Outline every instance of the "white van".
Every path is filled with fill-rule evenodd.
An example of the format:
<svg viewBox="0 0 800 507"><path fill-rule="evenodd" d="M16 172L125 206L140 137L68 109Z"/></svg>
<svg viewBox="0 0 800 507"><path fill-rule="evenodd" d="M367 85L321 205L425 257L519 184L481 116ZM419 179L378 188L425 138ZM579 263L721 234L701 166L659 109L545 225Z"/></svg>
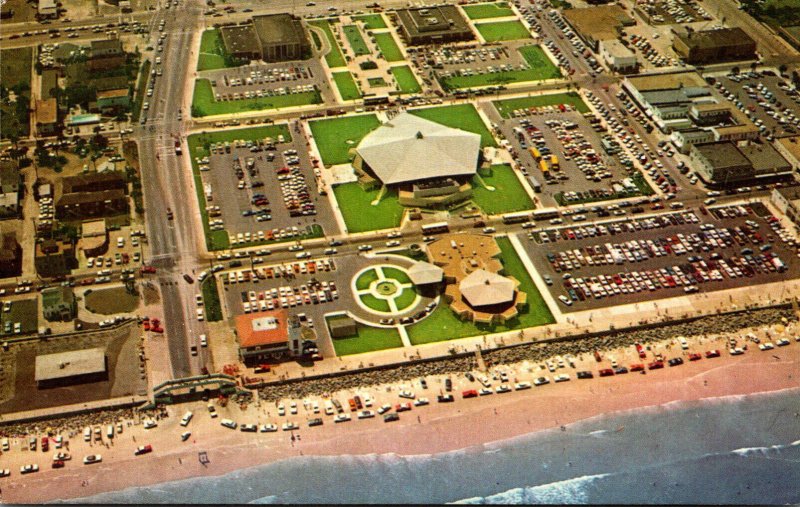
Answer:
<svg viewBox="0 0 800 507"><path fill-rule="evenodd" d="M92 439L91 438L92 431L90 427L86 427L84 430L83 434L84 438L84 441L88 442Z"/></svg>
<svg viewBox="0 0 800 507"><path fill-rule="evenodd" d="M112 425L108 425L107 428L107 437L110 439L114 438L114 426Z"/></svg>
<svg viewBox="0 0 800 507"><path fill-rule="evenodd" d="M184 427L188 425L191 420L193 416L193 414L191 411L187 411L181 420L180 425Z"/></svg>

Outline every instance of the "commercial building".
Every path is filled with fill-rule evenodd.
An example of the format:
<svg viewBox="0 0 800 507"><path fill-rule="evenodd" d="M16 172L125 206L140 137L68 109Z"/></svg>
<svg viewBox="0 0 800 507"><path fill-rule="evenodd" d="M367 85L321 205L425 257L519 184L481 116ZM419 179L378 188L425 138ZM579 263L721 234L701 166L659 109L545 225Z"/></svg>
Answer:
<svg viewBox="0 0 800 507"><path fill-rule="evenodd" d="M58 112L57 101L54 97L42 100L36 100L35 107L35 121L37 133L43 136L47 136L55 134L58 129Z"/></svg>
<svg viewBox="0 0 800 507"><path fill-rule="evenodd" d="M800 188L796 187L783 187L773 189L771 195L771 202L796 225L800 225Z"/></svg>
<svg viewBox="0 0 800 507"><path fill-rule="evenodd" d="M90 172L73 176L66 177L62 179L62 194L120 189L124 191L127 187L123 171L107 171L105 172Z"/></svg>
<svg viewBox="0 0 800 507"><path fill-rule="evenodd" d="M299 323L295 321L290 321L287 314L283 309L255 314L243 314L236 317L235 333L239 342L239 357L247 366L290 359L304 354L305 350L309 348L311 342L303 337Z"/></svg>
<svg viewBox="0 0 800 507"><path fill-rule="evenodd" d="M0 161L0 219L16 217L19 216L20 209L19 204L20 194L20 185L22 178L15 161L4 159Z"/></svg>
<svg viewBox="0 0 800 507"><path fill-rule="evenodd" d="M635 53L616 39L610 39L599 41L600 55L601 57L611 70L624 74L634 73L638 72L639 62Z"/></svg>
<svg viewBox="0 0 800 507"><path fill-rule="evenodd" d="M123 190L106 190L102 191L69 193L63 195L56 201L56 219L81 219L117 215L127 213L129 208L128 198Z"/></svg>
<svg viewBox="0 0 800 507"><path fill-rule="evenodd" d="M97 93L96 108L105 113L110 111L129 108L131 104L129 90L126 88L114 89L116 90L98 91Z"/></svg>
<svg viewBox="0 0 800 507"><path fill-rule="evenodd" d="M100 219L83 222L81 226L81 237L78 243L78 247L84 254L87 258L105 254L107 252L109 244L109 236L106 227L105 219Z"/></svg>
<svg viewBox="0 0 800 507"><path fill-rule="evenodd" d="M452 5L435 6L401 9L396 12L400 34L405 40L408 45L440 44L450 42L473 40L475 36L467 22L456 7Z"/></svg>
<svg viewBox="0 0 800 507"><path fill-rule="evenodd" d="M440 267L428 262L420 261L416 261L412 266L407 269L407 273L412 282L417 286L421 286L442 283L444 275L444 270Z"/></svg>
<svg viewBox="0 0 800 507"><path fill-rule="evenodd" d="M72 287L57 286L44 289L41 291L42 297L42 305L44 318L49 321L72 321L77 315L77 304Z"/></svg>
<svg viewBox="0 0 800 507"><path fill-rule="evenodd" d="M90 59L99 58L110 56L117 56L125 54L123 48L122 43L120 39L102 39L100 40L93 40L90 44Z"/></svg>
<svg viewBox="0 0 800 507"><path fill-rule="evenodd" d="M22 258L22 249L16 238L16 234L13 232L2 233L0 240L0 278L19 276L21 274Z"/></svg>
<svg viewBox="0 0 800 507"><path fill-rule="evenodd" d="M43 355L37 355L35 359L35 380L39 389L65 386L84 383L98 382L108 380L108 368L107 359L103 348L93 348Z"/></svg>
<svg viewBox="0 0 800 507"><path fill-rule="evenodd" d="M311 55L311 47L305 27L300 19L289 14L283 14L256 16L242 25L225 26L221 28L221 35L227 52L236 58L250 60L260 59L266 62L277 62L308 59Z"/></svg>
<svg viewBox="0 0 800 507"><path fill-rule="evenodd" d="M673 28L673 48L680 58L691 64L698 64L717 63L727 61L752 60L757 58L756 51L756 43L745 31L738 27L697 31L691 29Z"/></svg>
<svg viewBox="0 0 800 507"><path fill-rule="evenodd" d="M729 141L692 145L690 152L691 165L701 179L710 185L727 188L753 183L772 181L778 179L791 177L793 167L770 144L763 143L751 143L741 146Z"/></svg>
<svg viewBox="0 0 800 507"><path fill-rule="evenodd" d="M37 19L53 19L58 17L58 6L56 0L39 0L37 7Z"/></svg>
<svg viewBox="0 0 800 507"><path fill-rule="evenodd" d="M562 13L565 20L585 43L597 53L600 41L613 40L619 38L621 31L626 27L637 24L619 5L613 4L581 8L566 9Z"/></svg>
<svg viewBox="0 0 800 507"><path fill-rule="evenodd" d="M37 273L43 277L53 277L67 275L73 269L77 267L77 262L73 245L67 242L51 240L44 240L36 244L34 263Z"/></svg>
<svg viewBox="0 0 800 507"><path fill-rule="evenodd" d="M776 139L774 144L779 153L785 158L797 169L800 165L800 136L795 135L793 136L789 136Z"/></svg>

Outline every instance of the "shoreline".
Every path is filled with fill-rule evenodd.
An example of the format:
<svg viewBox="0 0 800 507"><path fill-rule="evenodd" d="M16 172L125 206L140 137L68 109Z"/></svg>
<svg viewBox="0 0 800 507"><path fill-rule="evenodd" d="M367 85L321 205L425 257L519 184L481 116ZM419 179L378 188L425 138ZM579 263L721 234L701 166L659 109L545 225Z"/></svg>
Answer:
<svg viewBox="0 0 800 507"><path fill-rule="evenodd" d="M470 382L462 375L453 375L455 403L440 404L435 401L443 379L429 377L429 390L423 391L416 382L391 384L391 392L374 387L341 392L338 399L369 390L375 400L374 410L383 403L400 401L395 391L408 388L432 400L432 405L401 414L400 421L386 425L379 417L334 425L331 417L307 413L300 401L298 416L288 416L301 426L293 433L301 438L292 443L288 432L266 433L243 433L222 428L218 421L226 417L242 423L282 422L288 418L278 418L273 403L250 404L244 411L232 403L219 410L218 420L209 418L203 402L166 408L171 416L160 420L156 429L144 430L140 425L128 426L109 448L86 444L79 433L71 443L74 457L64 470L50 470L49 463L52 453L19 451L19 443L0 458L0 468L11 468L12 476L0 480L3 503L39 502L87 497L103 493L203 476L220 475L297 456L381 455L422 456L488 445L499 445L508 440L564 426L568 432L572 424L629 411L646 409L669 410L688 402L772 393L800 387L800 345L789 331L791 345L762 353L753 342L743 356L729 356L724 343L727 335L714 338L690 337L690 350L704 351L715 347L723 351L723 356L652 371L583 380L575 379L575 370L604 368L611 353L621 365L642 362L632 347L605 353L604 365L589 357L577 363L577 369L558 369L571 375L571 381L464 401L461 390L481 387L477 382ZM522 381L554 374L523 361L514 372ZM195 417L189 427L193 436L185 443L180 442L179 418L186 409L194 410ZM683 354L679 345L663 341L652 348L670 358ZM105 461L94 466L81 465L82 455L101 452ZM41 472L26 476L19 475L19 465L38 462ZM134 458L134 447L148 443L153 445L154 453ZM322 427L308 428L305 421L311 417L322 417L325 421ZM198 460L198 452L206 451L210 462L205 468ZM124 469L125 475L112 473Z"/></svg>

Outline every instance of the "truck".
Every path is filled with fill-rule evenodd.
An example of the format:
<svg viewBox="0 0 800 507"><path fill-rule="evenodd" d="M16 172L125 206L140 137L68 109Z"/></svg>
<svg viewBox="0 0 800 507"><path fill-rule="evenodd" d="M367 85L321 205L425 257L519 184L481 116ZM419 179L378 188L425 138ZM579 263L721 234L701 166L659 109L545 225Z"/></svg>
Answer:
<svg viewBox="0 0 800 507"><path fill-rule="evenodd" d="M778 272L782 272L786 271L786 267L782 260L778 257L774 257L770 260L775 267Z"/></svg>

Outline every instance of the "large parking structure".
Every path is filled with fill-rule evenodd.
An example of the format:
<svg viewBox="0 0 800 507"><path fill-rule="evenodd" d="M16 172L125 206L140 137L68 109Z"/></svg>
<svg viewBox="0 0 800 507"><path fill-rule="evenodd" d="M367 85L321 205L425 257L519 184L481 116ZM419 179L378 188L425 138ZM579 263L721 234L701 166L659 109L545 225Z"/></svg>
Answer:
<svg viewBox="0 0 800 507"><path fill-rule="evenodd" d="M195 85L192 106L192 116L198 117L238 113L242 112L275 109L322 103L320 91L315 86L313 91L307 91L278 94L266 97L243 98L238 100L216 101L210 81L206 79L197 79Z"/></svg>
<svg viewBox="0 0 800 507"><path fill-rule="evenodd" d="M462 6L463 10L469 19L483 19L492 18L513 16L515 15L513 10L506 2L498 2L496 3L487 3Z"/></svg>
<svg viewBox="0 0 800 507"><path fill-rule="evenodd" d="M510 21L478 23L474 25L486 42L493 42L506 41L532 38L529 30L518 20Z"/></svg>
<svg viewBox="0 0 800 507"><path fill-rule="evenodd" d="M519 289L527 294L527 305L521 309L518 316L502 325L498 324L489 325L477 324L459 319L446 304L441 304L428 316L407 328L410 341L413 345L443 341L491 333L495 333L544 325L555 322L553 316L508 237L498 237L497 242L501 250L501 254L499 258L503 265L505 274L513 277L520 282Z"/></svg>
<svg viewBox="0 0 800 507"><path fill-rule="evenodd" d="M589 111L588 107L577 93L572 92L567 93L553 94L522 97L493 101L493 104L503 118L508 118L513 117L516 111L522 111L529 112L534 108L540 108L546 106L557 106L561 104L568 104L575 108L579 113L585 113Z"/></svg>
<svg viewBox="0 0 800 507"><path fill-rule="evenodd" d="M329 166L349 163L352 158L348 150L356 147L362 138L381 124L375 114L360 115L310 121L309 126L324 165Z"/></svg>

